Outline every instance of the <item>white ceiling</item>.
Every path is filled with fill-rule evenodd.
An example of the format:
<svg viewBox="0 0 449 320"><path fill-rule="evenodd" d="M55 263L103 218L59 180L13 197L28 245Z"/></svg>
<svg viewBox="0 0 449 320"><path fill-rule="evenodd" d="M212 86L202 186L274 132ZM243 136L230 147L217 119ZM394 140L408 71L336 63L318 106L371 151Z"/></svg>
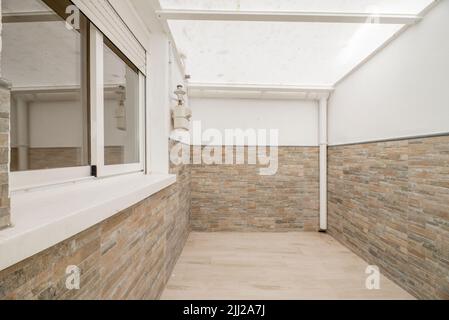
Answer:
<svg viewBox="0 0 449 320"><path fill-rule="evenodd" d="M179 51L183 55L187 74L191 75L191 81L197 83L295 85L309 85L326 86L333 85L381 46L401 29L404 25L382 24L276 22L222 21L195 21L169 20L168 23ZM418 14L434 1L430 0L208 0L160 0L163 9L194 10L277 11L292 11L393 14Z"/></svg>
<svg viewBox="0 0 449 320"><path fill-rule="evenodd" d="M211 83L238 83L288 85L332 85L391 36L400 29L401 25L375 25L296 23L236 22L194 21L170 21L169 25L173 33L177 46L186 57L185 61L187 73L191 75L192 82Z"/></svg>

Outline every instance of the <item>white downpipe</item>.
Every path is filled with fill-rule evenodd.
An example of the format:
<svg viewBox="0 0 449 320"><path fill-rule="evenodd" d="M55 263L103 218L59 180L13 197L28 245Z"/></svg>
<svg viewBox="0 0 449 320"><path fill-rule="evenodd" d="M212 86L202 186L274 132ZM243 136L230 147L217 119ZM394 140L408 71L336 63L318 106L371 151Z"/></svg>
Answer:
<svg viewBox="0 0 449 320"><path fill-rule="evenodd" d="M327 218L327 158L328 136L328 123L327 119L328 107L328 97L324 97L319 99L319 130L320 158L320 231L326 231L328 227Z"/></svg>
<svg viewBox="0 0 449 320"><path fill-rule="evenodd" d="M28 162L29 140L29 110L28 103L22 98L16 98L17 112L17 134L18 156L18 171L24 171L28 170Z"/></svg>

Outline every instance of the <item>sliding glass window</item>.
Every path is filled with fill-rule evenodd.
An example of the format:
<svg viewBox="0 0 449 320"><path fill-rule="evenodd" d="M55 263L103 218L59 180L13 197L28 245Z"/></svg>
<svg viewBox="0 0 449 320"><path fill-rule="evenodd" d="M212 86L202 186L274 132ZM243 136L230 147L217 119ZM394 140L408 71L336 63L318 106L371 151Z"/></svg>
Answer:
<svg viewBox="0 0 449 320"><path fill-rule="evenodd" d="M140 137L139 112L139 73L137 68L123 56L117 48L108 41L105 41L104 50L104 126L105 151L104 158L105 165L115 165L139 163L139 156L140 148L139 141Z"/></svg>
<svg viewBox="0 0 449 320"><path fill-rule="evenodd" d="M81 14L79 30L68 28L64 19L42 1L38 0L2 0L3 31L2 35L3 45L1 61L2 76L12 83L11 106L11 172L89 166L88 112L87 95L87 21ZM59 5L64 2L59 0Z"/></svg>

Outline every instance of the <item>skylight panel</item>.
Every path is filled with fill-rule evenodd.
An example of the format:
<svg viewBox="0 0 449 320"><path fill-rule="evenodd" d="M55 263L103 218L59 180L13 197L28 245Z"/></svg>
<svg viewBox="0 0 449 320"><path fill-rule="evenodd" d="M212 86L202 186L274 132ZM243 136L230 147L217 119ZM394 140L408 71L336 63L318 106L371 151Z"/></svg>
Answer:
<svg viewBox="0 0 449 320"><path fill-rule="evenodd" d="M317 23L248 22L198 21L168 21L179 50L185 58L187 73L191 75L191 82L212 83L235 83L285 85L332 85L350 71L400 29L403 25L343 24Z"/></svg>

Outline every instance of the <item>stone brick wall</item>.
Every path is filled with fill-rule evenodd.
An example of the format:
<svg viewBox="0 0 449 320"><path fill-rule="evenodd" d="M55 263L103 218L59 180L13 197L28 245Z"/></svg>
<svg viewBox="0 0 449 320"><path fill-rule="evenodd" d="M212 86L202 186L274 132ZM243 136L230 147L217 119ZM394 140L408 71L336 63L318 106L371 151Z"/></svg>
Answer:
<svg viewBox="0 0 449 320"><path fill-rule="evenodd" d="M174 191L177 195L177 202L169 204L169 209L166 216L167 234L167 249L173 254L166 261L166 270L173 270L178 258L181 254L190 231L191 203L191 171L189 165L180 165L176 166L170 163L170 174L177 174L177 182L173 187ZM171 272L167 275L170 276Z"/></svg>
<svg viewBox="0 0 449 320"><path fill-rule="evenodd" d="M346 146L329 147L329 233L370 263L377 265L393 280L418 298L427 299L437 298L449 299L449 136Z"/></svg>
<svg viewBox="0 0 449 320"><path fill-rule="evenodd" d="M259 176L259 169L262 165L249 165L247 161L242 165L191 165L192 208L191 225L193 230L214 232L219 231L270 231L274 232L289 231L317 231L319 222L319 150L315 147L278 147L279 165L277 174L270 176ZM237 148L234 152L248 152L248 148L241 149Z"/></svg>
<svg viewBox="0 0 449 320"><path fill-rule="evenodd" d="M189 230L188 220L190 215L189 170L184 166L172 167L172 172L178 173L178 182L134 206L87 230L14 266L0 272L0 299L155 299L160 296L185 243ZM81 270L81 290L68 291L65 286L66 276L65 272L68 265L77 265Z"/></svg>
<svg viewBox="0 0 449 320"><path fill-rule="evenodd" d="M28 170L39 170L57 168L66 168L75 167L83 165L83 161L81 155L81 148L69 147L61 147L57 148L28 148Z"/></svg>
<svg viewBox="0 0 449 320"><path fill-rule="evenodd" d="M10 91L9 84L1 79L0 80L0 229L8 227L11 221L10 216L9 182L9 159L10 155L9 148L9 139L10 117Z"/></svg>

